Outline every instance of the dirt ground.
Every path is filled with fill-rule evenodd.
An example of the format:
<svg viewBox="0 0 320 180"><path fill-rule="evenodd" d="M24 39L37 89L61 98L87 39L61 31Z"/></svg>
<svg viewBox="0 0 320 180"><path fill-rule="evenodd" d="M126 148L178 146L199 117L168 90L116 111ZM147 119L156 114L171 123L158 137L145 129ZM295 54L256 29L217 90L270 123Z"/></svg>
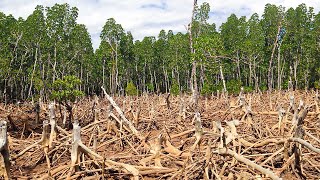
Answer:
<svg viewBox="0 0 320 180"><path fill-rule="evenodd" d="M91 151L84 151L82 147L74 151L76 160L72 159L72 152L76 145L72 130L64 130L63 125L64 115L68 119L68 114L56 104L55 109L55 119L57 123L56 133L50 145L41 141L43 129L43 120L49 120L48 104L41 105L40 120L36 125L34 107L31 103L4 105L0 107L1 119L7 121L8 127L8 143L10 155L10 173L11 179L140 179L275 179L279 177L285 179L320 179L320 124L319 95L313 91L304 91L288 92L282 91L269 94L253 94L201 96L199 100L199 115L195 114L195 108L190 103L190 96L186 95L175 97L171 96L166 100L167 95L143 95L139 97L112 97L116 104L124 114L121 118L116 108L112 108L109 99L100 97L97 104L92 96L81 100L74 105L74 119L78 121L81 128L81 144ZM133 131L123 118L129 120L137 131ZM3 162L0 173L5 174ZM33 146L24 152L25 148Z"/></svg>

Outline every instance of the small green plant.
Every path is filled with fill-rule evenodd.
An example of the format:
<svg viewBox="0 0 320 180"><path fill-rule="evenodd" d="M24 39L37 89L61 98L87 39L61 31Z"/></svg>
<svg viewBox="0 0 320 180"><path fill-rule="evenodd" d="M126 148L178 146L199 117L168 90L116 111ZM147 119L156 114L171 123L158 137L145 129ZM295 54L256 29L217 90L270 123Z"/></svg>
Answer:
<svg viewBox="0 0 320 180"><path fill-rule="evenodd" d="M52 84L52 90L51 99L53 99L57 101L60 105L64 105L69 113L69 119L68 117L69 123L65 124L65 128L70 129L72 125L73 115L72 111L73 107L73 103L75 102L77 98L83 96L84 94L83 92L76 89L77 86L81 84L81 80L79 79L75 76L65 76L61 79L56 79Z"/></svg>
<svg viewBox="0 0 320 180"><path fill-rule="evenodd" d="M174 80L170 89L170 92L171 94L176 96L179 95L180 91L180 89L178 83Z"/></svg>
<svg viewBox="0 0 320 180"><path fill-rule="evenodd" d="M130 81L127 85L127 87L125 89L127 95L131 96L138 95L138 92L136 87L132 81Z"/></svg>

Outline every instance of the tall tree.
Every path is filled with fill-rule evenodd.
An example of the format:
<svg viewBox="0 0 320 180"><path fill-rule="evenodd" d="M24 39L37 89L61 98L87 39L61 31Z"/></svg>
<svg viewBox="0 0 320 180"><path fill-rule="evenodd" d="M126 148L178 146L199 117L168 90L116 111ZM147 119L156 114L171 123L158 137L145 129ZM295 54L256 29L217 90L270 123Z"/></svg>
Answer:
<svg viewBox="0 0 320 180"><path fill-rule="evenodd" d="M116 22L113 18L109 18L106 22L101 33L100 37L102 41L104 41L108 43L112 51L111 52L111 62L112 66L111 75L111 93L114 94L116 93L117 87L119 83L118 80L118 75L119 71L118 70L119 50L120 43L121 39L124 34L124 31L121 25L116 23Z"/></svg>

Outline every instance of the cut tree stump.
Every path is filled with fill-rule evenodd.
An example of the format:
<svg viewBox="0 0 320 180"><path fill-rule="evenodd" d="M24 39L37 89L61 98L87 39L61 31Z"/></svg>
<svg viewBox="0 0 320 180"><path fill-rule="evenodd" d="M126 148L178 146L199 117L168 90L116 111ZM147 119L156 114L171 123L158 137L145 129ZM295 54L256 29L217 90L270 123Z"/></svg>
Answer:
<svg viewBox="0 0 320 180"><path fill-rule="evenodd" d="M10 156L8 148L7 128L7 122L5 121L1 121L0 124L0 151L3 157L4 164L5 168L5 179L10 179Z"/></svg>

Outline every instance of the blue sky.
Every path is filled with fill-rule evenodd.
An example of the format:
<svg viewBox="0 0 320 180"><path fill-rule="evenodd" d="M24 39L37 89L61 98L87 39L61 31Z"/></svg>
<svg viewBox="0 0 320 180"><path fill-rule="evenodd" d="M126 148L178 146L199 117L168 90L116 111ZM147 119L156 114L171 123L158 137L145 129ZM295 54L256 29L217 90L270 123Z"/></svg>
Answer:
<svg viewBox="0 0 320 180"><path fill-rule="evenodd" d="M161 29L172 30L175 32L186 32L185 26L190 22L193 0L0 0L0 11L6 14L13 14L16 18L21 17L25 18L32 13L36 5L52 6L56 3L68 3L72 6L76 6L79 10L78 22L86 25L91 36L94 48L96 49L100 44L100 40L99 36L103 26L108 18L114 17L117 22L121 24L126 31L131 31L135 39L141 39L145 36L157 36ZM206 1L202 0L198 0L198 4L202 4L204 2L209 2L211 9L209 22L211 23L215 22L219 27L223 21L224 22L231 13L235 13L238 16L249 16L255 12L261 15L264 9L264 5L268 3L285 6L287 10L290 7L295 7L302 3L315 8L315 12L319 12L320 8L319 0L212 0Z"/></svg>

